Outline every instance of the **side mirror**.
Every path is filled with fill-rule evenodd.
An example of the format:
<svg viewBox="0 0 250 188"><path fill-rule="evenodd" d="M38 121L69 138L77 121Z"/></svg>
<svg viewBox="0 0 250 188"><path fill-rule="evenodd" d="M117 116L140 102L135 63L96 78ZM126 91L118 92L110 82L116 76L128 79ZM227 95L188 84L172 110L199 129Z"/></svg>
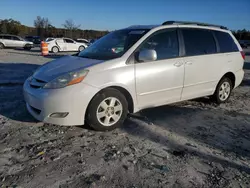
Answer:
<svg viewBox="0 0 250 188"><path fill-rule="evenodd" d="M157 60L157 54L155 50L147 49L145 50L143 50L139 52L139 54L138 58L139 62L144 62L153 61Z"/></svg>

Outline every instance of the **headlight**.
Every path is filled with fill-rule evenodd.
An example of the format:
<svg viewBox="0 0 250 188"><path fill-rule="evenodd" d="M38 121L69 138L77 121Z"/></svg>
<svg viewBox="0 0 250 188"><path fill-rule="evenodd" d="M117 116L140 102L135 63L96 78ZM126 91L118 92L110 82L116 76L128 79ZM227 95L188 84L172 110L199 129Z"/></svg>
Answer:
<svg viewBox="0 0 250 188"><path fill-rule="evenodd" d="M62 88L71 85L79 83L85 78L88 73L88 70L79 70L81 71L76 71L65 74L61 76L60 76L44 85L44 87L42 88L49 89L53 89Z"/></svg>

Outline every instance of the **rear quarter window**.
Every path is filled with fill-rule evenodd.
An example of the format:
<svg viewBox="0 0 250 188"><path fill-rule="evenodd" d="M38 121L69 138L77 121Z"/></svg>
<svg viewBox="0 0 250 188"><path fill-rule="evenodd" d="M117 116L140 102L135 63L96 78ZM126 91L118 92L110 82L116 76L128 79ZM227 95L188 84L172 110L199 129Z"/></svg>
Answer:
<svg viewBox="0 0 250 188"><path fill-rule="evenodd" d="M215 35L215 36L217 39L219 46L219 52L222 53L235 52L239 51L239 50L233 39L229 33L218 31L214 31Z"/></svg>
<svg viewBox="0 0 250 188"><path fill-rule="evenodd" d="M204 55L217 53L216 43L212 32L209 30L204 29L188 28L184 28L186 29L182 29L182 32L184 40L186 56L189 56Z"/></svg>

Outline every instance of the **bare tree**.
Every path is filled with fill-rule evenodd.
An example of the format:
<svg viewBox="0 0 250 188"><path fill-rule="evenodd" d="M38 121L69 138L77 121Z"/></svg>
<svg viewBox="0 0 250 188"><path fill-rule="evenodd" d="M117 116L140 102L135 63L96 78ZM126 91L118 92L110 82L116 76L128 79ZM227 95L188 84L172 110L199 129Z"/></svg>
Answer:
<svg viewBox="0 0 250 188"><path fill-rule="evenodd" d="M69 31L70 31L70 36L72 39L73 33L73 32L79 29L81 25L76 25L72 19L67 19L69 20L66 20L64 24L62 24L65 29Z"/></svg>
<svg viewBox="0 0 250 188"><path fill-rule="evenodd" d="M34 25L37 30L37 35L41 37L44 37L44 35L47 35L48 29L50 25L51 25L49 20L47 19L49 18L44 18L40 16L37 16L36 20L34 20Z"/></svg>

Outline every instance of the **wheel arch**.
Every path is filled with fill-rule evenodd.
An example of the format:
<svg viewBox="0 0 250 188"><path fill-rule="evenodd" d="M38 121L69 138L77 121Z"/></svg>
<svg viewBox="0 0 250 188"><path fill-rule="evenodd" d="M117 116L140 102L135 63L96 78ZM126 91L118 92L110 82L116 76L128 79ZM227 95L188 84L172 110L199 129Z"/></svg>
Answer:
<svg viewBox="0 0 250 188"><path fill-rule="evenodd" d="M134 111L134 101L131 95L128 90L120 86L111 86L106 88L112 88L117 90L121 92L125 97L128 103L128 109L130 113L133 113Z"/></svg>
<svg viewBox="0 0 250 188"><path fill-rule="evenodd" d="M0 42L1 45L2 43L4 48L5 47L5 43L4 42Z"/></svg>
<svg viewBox="0 0 250 188"><path fill-rule="evenodd" d="M89 107L89 106L92 101L96 95L102 92L107 89L112 88L117 90L121 92L125 97L128 103L128 107L129 113L133 113L135 110L135 106L133 98L131 94L128 90L123 87L114 85L110 86L108 86L101 89L93 96L89 102L87 107L86 110L87 112ZM87 114L86 112L85 117Z"/></svg>
<svg viewBox="0 0 250 188"><path fill-rule="evenodd" d="M229 78L231 81L233 85L233 89L235 86L236 77L234 73L229 71L229 72L226 73L222 76L217 85L218 85L222 78L223 79L225 77Z"/></svg>

